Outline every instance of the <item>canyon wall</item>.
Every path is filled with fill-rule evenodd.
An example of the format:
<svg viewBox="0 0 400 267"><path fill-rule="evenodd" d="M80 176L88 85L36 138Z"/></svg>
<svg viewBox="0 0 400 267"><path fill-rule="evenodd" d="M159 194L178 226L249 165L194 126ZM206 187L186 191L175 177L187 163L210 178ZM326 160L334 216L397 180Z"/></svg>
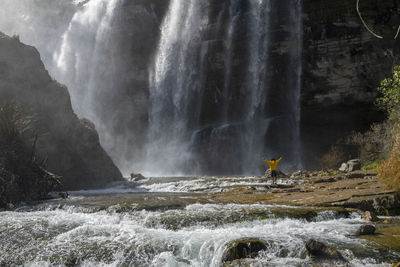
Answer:
<svg viewBox="0 0 400 267"><path fill-rule="evenodd" d="M38 51L33 47L21 43L16 36L12 38L0 33L0 100L1 104L13 102L22 108L26 115L34 118L33 132L37 134L36 153L39 161L44 161L47 169L57 175L62 176L61 180L66 190L77 189L99 188L114 181L122 180L121 174L112 161L100 145L98 134L93 123L86 119L79 119L73 111L69 94L67 88L51 78L40 58ZM33 144L30 138L24 140Z"/></svg>
<svg viewBox="0 0 400 267"><path fill-rule="evenodd" d="M399 56L400 40L393 40L400 23L400 4L397 0L378 1L366 0L360 2L359 9L368 26L384 38L379 39L370 34L362 24L356 10L356 0L336 1L310 0L304 0L303 13L303 64L301 106L301 136L305 167L317 167L318 157L329 150L329 146L348 135L353 131L367 131L372 123L382 121L385 115L374 106L378 83L384 78L390 76L392 66L399 62Z"/></svg>

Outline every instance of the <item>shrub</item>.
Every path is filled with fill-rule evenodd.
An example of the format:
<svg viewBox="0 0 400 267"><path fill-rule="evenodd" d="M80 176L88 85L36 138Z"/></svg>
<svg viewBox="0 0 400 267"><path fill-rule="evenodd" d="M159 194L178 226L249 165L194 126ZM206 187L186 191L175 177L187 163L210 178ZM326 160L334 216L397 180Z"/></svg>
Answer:
<svg viewBox="0 0 400 267"><path fill-rule="evenodd" d="M390 121L386 121L382 123L373 124L370 130L364 133L355 133L348 137L345 143L351 145L357 145L359 152L359 157L363 165L369 165L375 162L380 160L389 158L393 147L393 123Z"/></svg>
<svg viewBox="0 0 400 267"><path fill-rule="evenodd" d="M382 159L379 159L367 165L364 165L362 168L362 170L377 170L380 165L384 162Z"/></svg>
<svg viewBox="0 0 400 267"><path fill-rule="evenodd" d="M34 156L34 152L36 140L33 133L32 127L33 117L26 114L19 106L14 103L7 103L0 106L0 208L4 208L9 203L17 203L20 201L35 200L45 197L47 193L60 185L59 181L57 176L45 170L43 166L39 164ZM33 145L31 140L34 140Z"/></svg>
<svg viewBox="0 0 400 267"><path fill-rule="evenodd" d="M389 159L378 167L378 177L381 182L387 186L385 187L398 191L400 191L400 149L397 145L393 150L393 151Z"/></svg>
<svg viewBox="0 0 400 267"><path fill-rule="evenodd" d="M400 191L400 66L393 67L392 77L387 78L382 81L378 89L380 96L377 100L377 105L383 109L388 113L388 119L392 123L391 128L392 139L386 139L386 142L390 142L393 144L391 154L388 160L378 167L378 176L381 182L385 184L389 188Z"/></svg>
<svg viewBox="0 0 400 267"><path fill-rule="evenodd" d="M321 156L320 160L319 161L322 168L322 169L326 170L331 169L335 169L339 168L341 163L345 162L345 155L343 151L336 146L331 146L329 152Z"/></svg>

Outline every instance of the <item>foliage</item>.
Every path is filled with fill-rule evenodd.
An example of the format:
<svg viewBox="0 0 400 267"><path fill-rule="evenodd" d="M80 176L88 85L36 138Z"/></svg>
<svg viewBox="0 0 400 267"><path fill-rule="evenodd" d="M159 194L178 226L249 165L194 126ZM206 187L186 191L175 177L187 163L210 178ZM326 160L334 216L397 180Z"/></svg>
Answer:
<svg viewBox="0 0 400 267"><path fill-rule="evenodd" d="M319 161L322 168L322 169L326 170L331 169L335 169L339 168L341 163L345 161L345 155L343 151L336 146L331 146L329 152L321 156L320 160Z"/></svg>
<svg viewBox="0 0 400 267"><path fill-rule="evenodd" d="M392 73L392 77L387 78L383 80L378 88L378 92L380 93L380 97L378 97L376 102L378 106L388 112L389 116L389 119L393 120L394 122L398 124L400 120L400 66L394 66Z"/></svg>
<svg viewBox="0 0 400 267"><path fill-rule="evenodd" d="M379 167L384 161L382 160L376 160L371 163L367 165L364 165L362 168L362 170L377 170Z"/></svg>

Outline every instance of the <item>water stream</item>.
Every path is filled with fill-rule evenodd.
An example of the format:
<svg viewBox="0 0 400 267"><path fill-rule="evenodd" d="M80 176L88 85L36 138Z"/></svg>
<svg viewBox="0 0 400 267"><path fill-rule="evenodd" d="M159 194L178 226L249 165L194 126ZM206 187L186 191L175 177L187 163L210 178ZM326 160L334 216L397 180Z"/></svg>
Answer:
<svg viewBox="0 0 400 267"><path fill-rule="evenodd" d="M304 245L305 241L312 238L337 248L349 262L349 266L390 266L389 262L399 260L400 255L354 236L355 230L364 223L359 213L353 213L348 216L332 211L320 211L300 219L291 218L290 214L301 208L269 205L207 204L189 203L178 209L139 209L140 202L149 202L151 197L165 198L164 194L146 193L137 204L111 204L111 199L134 199L139 189L120 191L111 188L103 191L90 191L72 192L69 200L54 200L20 208L17 212L0 212L0 265L51 266L220 266L222 256L230 241L245 237L262 239L268 243L267 249L259 254L257 258L248 260L249 266L310 266L313 260L307 256ZM170 184L161 182L156 177L143 182L153 189L157 183L159 192L170 192ZM240 183L247 179L256 184L261 184L256 177L225 177L225 182ZM216 178L194 177L193 180L202 180L202 185L212 187ZM184 183L187 178L168 178L177 183ZM184 200L190 196L182 193L175 196ZM287 216L282 216L281 210L286 212Z"/></svg>

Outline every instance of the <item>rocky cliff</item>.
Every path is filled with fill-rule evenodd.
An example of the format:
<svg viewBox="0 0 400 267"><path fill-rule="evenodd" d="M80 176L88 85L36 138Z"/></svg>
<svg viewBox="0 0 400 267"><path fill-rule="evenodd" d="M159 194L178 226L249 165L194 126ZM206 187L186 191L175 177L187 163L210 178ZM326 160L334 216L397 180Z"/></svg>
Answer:
<svg viewBox="0 0 400 267"><path fill-rule="evenodd" d="M38 136L36 147L37 156L46 162L48 170L62 177L63 189L80 189L97 188L114 181L122 179L121 174L112 161L105 152L100 145L98 135L93 124L85 119L79 119L72 110L69 94L67 88L57 82L50 77L41 60L38 51L33 47L21 43L17 36L12 38L0 33L0 102L13 102L23 107L26 112L34 115L36 119L34 123L34 130Z"/></svg>
<svg viewBox="0 0 400 267"><path fill-rule="evenodd" d="M399 62L400 39L393 39L400 24L400 4L397 0L378 1L366 0L360 2L360 11L369 27L384 38L378 39L368 32L362 24L356 10L356 0L336 1L312 0L304 0L303 13L303 70L301 104L301 130L303 149L306 167L315 167L316 160L322 153L327 151L330 145L354 131L364 131L369 129L371 123L380 121L385 117L374 105L374 100L376 96L376 89L382 79L390 75L392 66Z"/></svg>

